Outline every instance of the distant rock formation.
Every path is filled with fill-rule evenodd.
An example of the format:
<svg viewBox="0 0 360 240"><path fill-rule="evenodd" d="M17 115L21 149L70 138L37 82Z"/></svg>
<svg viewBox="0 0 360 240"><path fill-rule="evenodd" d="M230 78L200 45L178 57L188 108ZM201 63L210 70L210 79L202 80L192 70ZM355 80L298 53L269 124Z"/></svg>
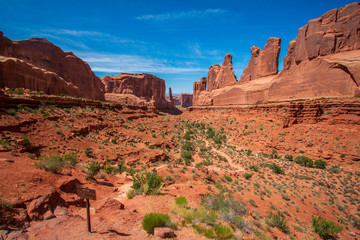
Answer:
<svg viewBox="0 0 360 240"><path fill-rule="evenodd" d="M268 102L277 102L301 99L312 99L324 97L351 97L360 96L360 33L359 29L360 23L360 3L353 3L338 9L332 9L319 18L311 20L303 27L299 29L297 37L289 43L288 53L284 59L284 68L281 73L277 75L277 66L278 52L280 48L280 38L270 38L263 50L252 46L252 57L240 80L237 85L230 85L220 88L209 88L206 92L199 86L203 83L194 82L194 105L204 106L213 105L244 105Z"/></svg>
<svg viewBox="0 0 360 240"><path fill-rule="evenodd" d="M278 66L280 50L281 39L276 37L270 37L267 41L267 43L264 48L264 50L258 47L254 46L251 49L251 58L248 65L245 69L240 79L240 82L253 80L259 78L278 74Z"/></svg>
<svg viewBox="0 0 360 240"><path fill-rule="evenodd" d="M173 99L172 90L169 86L169 100L172 105L175 106L174 97Z"/></svg>
<svg viewBox="0 0 360 240"><path fill-rule="evenodd" d="M228 86L231 86L237 84L237 82L232 65L232 56L228 52L225 56L224 61L222 65L215 65L210 67L208 73L208 91L210 91Z"/></svg>
<svg viewBox="0 0 360 240"><path fill-rule="evenodd" d="M105 100L104 93L104 86L98 77L93 73L88 64L77 57L71 52L64 52L58 47L43 38L32 38L20 41L12 41L4 36L0 31L0 87L19 88L26 88L37 91L42 91L48 94L64 94L99 100Z"/></svg>
<svg viewBox="0 0 360 240"><path fill-rule="evenodd" d="M180 103L181 107L185 107L184 108L192 106L193 102L193 95L191 94L181 94L180 99Z"/></svg>
<svg viewBox="0 0 360 240"><path fill-rule="evenodd" d="M169 108L174 106L170 102L165 99L165 81L153 75L144 73L140 74L121 73L120 75L114 76L106 76L101 79L105 86L105 93L106 100L120 102L120 103L138 105L153 105L158 108Z"/></svg>

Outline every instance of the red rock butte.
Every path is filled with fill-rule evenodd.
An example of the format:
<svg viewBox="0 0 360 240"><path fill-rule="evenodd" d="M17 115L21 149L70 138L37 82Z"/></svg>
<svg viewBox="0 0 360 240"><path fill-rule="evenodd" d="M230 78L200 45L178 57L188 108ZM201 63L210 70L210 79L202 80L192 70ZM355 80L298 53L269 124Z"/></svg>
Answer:
<svg viewBox="0 0 360 240"><path fill-rule="evenodd" d="M269 102L277 102L304 99L313 99L325 97L353 97L360 96L360 33L358 29L360 25L360 3L353 3L338 9L333 9L316 19L311 20L298 30L298 36L289 43L288 53L284 58L284 69L278 75L278 61L280 50L280 39L273 37L269 38L263 50L255 46L251 47L251 58L238 83L232 70L231 55L227 54L222 66L217 65L210 67L207 82L205 77L194 83L193 94L193 104L198 106L247 105Z"/></svg>

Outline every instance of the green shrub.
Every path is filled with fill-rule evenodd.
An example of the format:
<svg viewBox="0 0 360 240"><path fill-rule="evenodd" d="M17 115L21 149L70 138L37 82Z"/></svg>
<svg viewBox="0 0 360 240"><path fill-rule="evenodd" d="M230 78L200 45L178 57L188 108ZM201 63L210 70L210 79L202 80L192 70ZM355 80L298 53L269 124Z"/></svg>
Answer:
<svg viewBox="0 0 360 240"><path fill-rule="evenodd" d="M29 139L28 136L24 135L22 138L26 145L30 145L31 144Z"/></svg>
<svg viewBox="0 0 360 240"><path fill-rule="evenodd" d="M253 175L253 173L244 173L243 176L245 179L250 179Z"/></svg>
<svg viewBox="0 0 360 240"><path fill-rule="evenodd" d="M188 202L185 196L179 196L181 197L176 197L175 200L176 207L177 206L181 208L186 208L188 203Z"/></svg>
<svg viewBox="0 0 360 240"><path fill-rule="evenodd" d="M196 233L200 234L208 238L209 239L213 239L215 238L214 229L210 227L211 228L207 228L203 226L194 224L192 226Z"/></svg>
<svg viewBox="0 0 360 240"><path fill-rule="evenodd" d="M84 152L87 157L90 158L92 157L92 152L93 154L92 148L88 147L89 148L86 148Z"/></svg>
<svg viewBox="0 0 360 240"><path fill-rule="evenodd" d="M192 155L192 153L188 151L183 151L181 155L181 157L184 161L186 165L190 165L193 160Z"/></svg>
<svg viewBox="0 0 360 240"><path fill-rule="evenodd" d="M104 171L108 174L110 174L115 175L118 171L118 167L112 166L111 164L107 163L104 167Z"/></svg>
<svg viewBox="0 0 360 240"><path fill-rule="evenodd" d="M51 155L47 157L45 157L45 159L40 161L40 162L35 163L35 167L49 171L53 173L56 173L61 171L64 165L63 159L59 156L55 155Z"/></svg>
<svg viewBox="0 0 360 240"><path fill-rule="evenodd" d="M317 168L322 169L326 169L327 164L328 166L327 162L324 161L319 159L320 160L316 160L314 164L314 167Z"/></svg>
<svg viewBox="0 0 360 240"><path fill-rule="evenodd" d="M99 174L100 168L100 164L98 162L94 161L95 162L91 162L86 168L87 168L87 176L88 180L89 178L93 179L98 172Z"/></svg>
<svg viewBox="0 0 360 240"><path fill-rule="evenodd" d="M285 172L280 166L275 163L273 163L269 166L270 168L271 169L272 169L274 173L279 174L285 174Z"/></svg>
<svg viewBox="0 0 360 240"><path fill-rule="evenodd" d="M271 159L275 159L278 158L278 155L276 150L274 149L273 148L272 153L269 154L269 155Z"/></svg>
<svg viewBox="0 0 360 240"><path fill-rule="evenodd" d="M7 115L8 114L15 117L17 112L16 111L15 109L8 109L7 111Z"/></svg>
<svg viewBox="0 0 360 240"><path fill-rule="evenodd" d="M313 160L312 160L307 157L303 156L299 155L301 156L296 157L295 162L302 166L309 167L313 167Z"/></svg>
<svg viewBox="0 0 360 240"><path fill-rule="evenodd" d="M286 159L290 161L293 161L293 156L290 154L291 155L287 154L285 155L285 159Z"/></svg>
<svg viewBox="0 0 360 240"><path fill-rule="evenodd" d="M0 195L0 209L2 209L8 211L12 209L13 209L14 205L9 202L5 200L2 200Z"/></svg>
<svg viewBox="0 0 360 240"><path fill-rule="evenodd" d="M173 225L169 216L170 215L159 213L150 213L145 215L142 222L142 226L145 231L150 234L153 234L154 232L154 228L159 227L172 227Z"/></svg>
<svg viewBox="0 0 360 240"><path fill-rule="evenodd" d="M188 141L186 141L184 145L182 147L183 150L189 151L193 151L194 149L193 143Z"/></svg>
<svg viewBox="0 0 360 240"><path fill-rule="evenodd" d="M278 228L285 233L288 233L288 227L285 218L279 210L276 215L272 212L269 213L265 220L266 224L270 226L271 227L276 227Z"/></svg>
<svg viewBox="0 0 360 240"><path fill-rule="evenodd" d="M75 166L77 163L78 162L76 153L69 153L71 154L66 154L62 156L63 162L68 165L73 166Z"/></svg>
<svg viewBox="0 0 360 240"><path fill-rule="evenodd" d="M342 227L339 225L334 225L336 224L332 221L327 221L329 220L324 219L320 216L312 216L312 226L315 230L316 233L323 239L333 239L337 236L336 235L342 231Z"/></svg>
<svg viewBox="0 0 360 240"><path fill-rule="evenodd" d="M232 235L231 229L223 225L219 225L221 226L216 226L215 229L216 239L221 239L221 240L225 239L229 239L233 238L233 233Z"/></svg>
<svg viewBox="0 0 360 240"><path fill-rule="evenodd" d="M259 171L259 167L255 165L250 165L249 169L254 171L257 172Z"/></svg>
<svg viewBox="0 0 360 240"><path fill-rule="evenodd" d="M147 195L151 195L158 194L163 179L162 177L157 175L157 173L153 172L145 172L147 173L133 175L133 187L136 192L136 193L140 194L144 193Z"/></svg>

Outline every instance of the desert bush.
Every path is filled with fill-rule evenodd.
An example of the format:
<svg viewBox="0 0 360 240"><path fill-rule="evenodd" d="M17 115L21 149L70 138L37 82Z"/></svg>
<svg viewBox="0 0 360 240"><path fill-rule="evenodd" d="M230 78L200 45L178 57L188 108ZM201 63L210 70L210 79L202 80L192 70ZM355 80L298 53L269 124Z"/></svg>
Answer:
<svg viewBox="0 0 360 240"><path fill-rule="evenodd" d="M317 168L322 169L326 169L327 164L328 166L327 162L324 161L320 159L318 160L316 160L314 164L314 167Z"/></svg>
<svg viewBox="0 0 360 240"><path fill-rule="evenodd" d="M312 216L312 226L317 234L323 239L332 239L336 237L336 235L342 231L342 227L340 225L336 225L333 221L329 221L325 219L324 219L320 216Z"/></svg>
<svg viewBox="0 0 360 240"><path fill-rule="evenodd" d="M285 159L290 160L288 161L293 161L293 156L290 154L286 154L285 157Z"/></svg>
<svg viewBox="0 0 360 240"><path fill-rule="evenodd" d="M193 160L192 155L192 153L188 151L183 151L181 155L181 157L184 161L186 165L190 165Z"/></svg>
<svg viewBox="0 0 360 240"><path fill-rule="evenodd" d="M208 228L204 227L205 226L193 224L192 226L195 231L196 232L201 235L202 235L208 238L209 239L213 239L215 238L214 229L212 227Z"/></svg>
<svg viewBox="0 0 360 240"><path fill-rule="evenodd" d="M159 227L172 227L173 225L170 218L168 214L156 213L148 213L150 214L146 214L143 219L142 224L143 229L148 233L153 234L154 232L154 228Z"/></svg>
<svg viewBox="0 0 360 240"><path fill-rule="evenodd" d="M162 177L157 175L157 173L153 172L145 172L145 173L133 175L133 187L137 194L140 194L144 193L147 195L151 195L158 194L160 189L163 178Z"/></svg>
<svg viewBox="0 0 360 240"><path fill-rule="evenodd" d="M272 212L269 212L269 213L265 220L266 224L270 226L271 227L276 227L278 228L285 233L288 233L288 227L286 222L285 217L279 210L276 214Z"/></svg>
<svg viewBox="0 0 360 240"><path fill-rule="evenodd" d="M231 229L223 225L219 225L221 226L216 226L215 229L216 239L222 240L225 239L229 239L233 238L233 233L232 235Z"/></svg>
<svg viewBox="0 0 360 240"><path fill-rule="evenodd" d="M253 173L244 173L243 176L245 179L250 179L253 175Z"/></svg>
<svg viewBox="0 0 360 240"><path fill-rule="evenodd" d="M182 147L183 150L188 151L193 151L194 149L193 143L188 141L186 141L184 145Z"/></svg>
<svg viewBox="0 0 360 240"><path fill-rule="evenodd" d="M272 169L274 173L279 174L285 174L285 172L280 166L275 163L273 163L269 166L270 168L271 169Z"/></svg>
<svg viewBox="0 0 360 240"><path fill-rule="evenodd" d="M295 162L302 166L309 167L313 167L313 160L312 160L307 157L301 155L297 157L296 156Z"/></svg>
<svg viewBox="0 0 360 240"><path fill-rule="evenodd" d="M253 172L258 172L259 171L259 167L255 165L250 165L249 169L255 171Z"/></svg>
<svg viewBox="0 0 360 240"><path fill-rule="evenodd" d="M92 148L89 147L84 150L85 155L89 158L93 157L92 156L93 151Z"/></svg>
<svg viewBox="0 0 360 240"><path fill-rule="evenodd" d="M89 179L93 179L98 172L99 174L100 168L100 164L98 162L94 161L92 162L86 167L87 171L87 178Z"/></svg>
<svg viewBox="0 0 360 240"><path fill-rule="evenodd" d="M41 162L35 162L35 167L42 169L46 170L44 171L49 171L53 173L57 173L61 171L64 165L63 159L59 156L55 155L52 155L45 157L45 159L39 161Z"/></svg>
<svg viewBox="0 0 360 240"><path fill-rule="evenodd" d="M7 115L8 114L12 116L15 117L17 112L16 111L15 109L8 109L7 111Z"/></svg>
<svg viewBox="0 0 360 240"><path fill-rule="evenodd" d="M181 208L186 208L188 203L187 199L185 198L187 197L181 196L180 197L176 197L175 200L176 207L177 206Z"/></svg>
<svg viewBox="0 0 360 240"><path fill-rule="evenodd" d="M66 154L62 156L63 162L68 165L73 166L75 166L77 163L78 162L76 153L69 153L71 154Z"/></svg>

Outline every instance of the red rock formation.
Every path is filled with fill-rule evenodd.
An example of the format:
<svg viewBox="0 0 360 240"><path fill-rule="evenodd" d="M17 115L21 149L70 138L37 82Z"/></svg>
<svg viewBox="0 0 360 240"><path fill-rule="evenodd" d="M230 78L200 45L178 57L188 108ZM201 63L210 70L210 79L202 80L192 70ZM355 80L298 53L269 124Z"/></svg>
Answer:
<svg viewBox="0 0 360 240"><path fill-rule="evenodd" d="M193 99L193 95L191 94L181 94L180 99L180 104L181 106L186 108L187 107L193 106L192 105Z"/></svg>
<svg viewBox="0 0 360 240"><path fill-rule="evenodd" d="M173 107L172 104L165 99L165 81L153 75L144 73L142 74L135 74L123 73L116 76L106 76L101 79L105 86L105 96L107 100L111 101L122 102L124 99L131 102L123 102L129 104L154 105L159 108L168 108Z"/></svg>
<svg viewBox="0 0 360 240"><path fill-rule="evenodd" d="M235 76L232 65L232 56L228 53L227 53L224 59L224 61L222 65L215 65L210 67L208 73L208 91L210 91L228 86L231 86L237 84L236 76Z"/></svg>
<svg viewBox="0 0 360 240"><path fill-rule="evenodd" d="M206 91L207 84L207 80L206 77L201 77L201 79L197 82L195 81L193 85L193 105L198 105L198 100L199 96L202 91Z"/></svg>
<svg viewBox="0 0 360 240"><path fill-rule="evenodd" d="M251 58L248 65L245 69L240 79L240 82L252 80L266 76L278 74L278 63L280 51L281 38L270 37L267 42L263 50L258 47L254 46L251 48Z"/></svg>
<svg viewBox="0 0 360 240"><path fill-rule="evenodd" d="M175 106L174 98L173 97L171 88L169 88L169 100L172 105Z"/></svg>
<svg viewBox="0 0 360 240"><path fill-rule="evenodd" d="M289 43L288 54L284 59L284 70L277 76L277 62L273 59L277 59L280 46L280 39L270 38L263 51L256 47L252 47L252 57L238 84L234 86L229 86L209 91L196 91L194 86L194 105L215 105L220 106L258 104L256 103L288 101L299 99L314 99L324 97L351 97L360 96L360 33L359 29L360 23L360 3L353 3L342 8L329 11L319 18L309 21L307 25L299 29L297 37ZM210 68L209 77L213 78L218 76L221 67L217 66Z"/></svg>
<svg viewBox="0 0 360 240"><path fill-rule="evenodd" d="M299 29L297 37L289 43L288 55L284 59L284 69L274 81L272 85L269 89L268 100L271 101L306 98L333 97L351 97L360 95L359 85L360 81L360 33L359 29L360 23L360 3L353 3L338 9L331 10L320 17L309 21L308 24Z"/></svg>
<svg viewBox="0 0 360 240"><path fill-rule="evenodd" d="M17 41L12 41L5 37L0 33L0 53L3 57L1 62L0 83L1 87L9 86L13 87L25 87L37 91L43 91L49 94L58 94L60 93L93 99L104 100L104 87L100 80L91 70L88 64L70 52L64 52L58 47L43 38L31 38L27 40ZM11 66L11 69L7 69L7 66ZM49 78L49 74L55 75ZM22 60L17 62L16 58ZM14 84L15 79L16 86Z"/></svg>
<svg viewBox="0 0 360 240"><path fill-rule="evenodd" d="M311 20L304 26L298 30L298 35L294 40L289 43L288 53L284 60L284 68L287 69L296 64L300 64L301 62L313 59L319 56L324 56L335 53L360 49L360 33L358 29L360 24L360 3L353 3L338 9L332 9L319 18Z"/></svg>

